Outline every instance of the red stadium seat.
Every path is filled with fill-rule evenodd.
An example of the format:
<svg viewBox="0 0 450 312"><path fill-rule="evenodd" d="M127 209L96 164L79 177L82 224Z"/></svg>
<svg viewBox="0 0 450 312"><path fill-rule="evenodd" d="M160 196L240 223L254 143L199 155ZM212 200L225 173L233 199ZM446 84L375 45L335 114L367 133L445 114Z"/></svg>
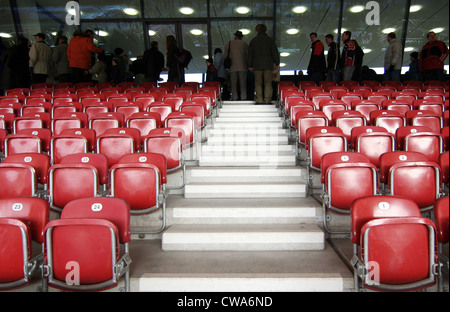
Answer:
<svg viewBox="0 0 450 312"><path fill-rule="evenodd" d="M391 196L369 196L357 199L351 205L353 256L352 262L354 269L355 290L360 291L360 287L377 291L408 291L424 289L435 285L436 281L435 271L437 256L436 230L432 221L426 218L422 218L418 206L412 201L406 198Z"/></svg>
<svg viewBox="0 0 450 312"><path fill-rule="evenodd" d="M65 135L59 134L61 135L52 136L50 143L50 148L51 164L58 164L62 157L72 154L83 153L89 152L89 143L86 137L82 135L72 134Z"/></svg>
<svg viewBox="0 0 450 312"><path fill-rule="evenodd" d="M49 172L49 200L51 209L56 212L61 212L66 204L73 200L83 198L97 196L99 193L99 188L100 180L97 169L93 166L89 164L69 163L62 163L51 166Z"/></svg>
<svg viewBox="0 0 450 312"><path fill-rule="evenodd" d="M33 252L32 241L42 245L44 241L43 233L45 225L48 223L50 214L49 203L45 199L34 197L12 197L0 199L0 245L2 248L0 255L0 290L13 290L24 287L29 285L33 276L38 273L43 262L42 250Z"/></svg>
<svg viewBox="0 0 450 312"><path fill-rule="evenodd" d="M325 174L323 202L322 201L324 216L324 229L329 233L347 233L347 231L340 231L331 227L331 215L327 212L346 215L350 215L350 208L353 201L359 198L367 196L376 195L377 191L378 178L377 169L374 165L366 161L362 162L344 161L336 154L338 158L335 163L330 162L330 164L327 168Z"/></svg>
<svg viewBox="0 0 450 312"><path fill-rule="evenodd" d="M27 197L36 196L38 187L37 182L37 177L34 169L31 165L27 164L15 163L0 163L0 181L6 185L12 185L15 187L0 187L0 198L15 197L21 197L19 196Z"/></svg>
<svg viewBox="0 0 450 312"><path fill-rule="evenodd" d="M116 198L98 197L92 197L72 201L65 206L60 219L49 222L45 228L45 249L46 255L44 267L44 274L45 280L44 291L48 291L48 286L63 290L76 291L100 291L112 288L118 285L120 277L125 276L125 291L130 291L130 268L131 258L129 254L130 230L130 208L127 202Z"/></svg>

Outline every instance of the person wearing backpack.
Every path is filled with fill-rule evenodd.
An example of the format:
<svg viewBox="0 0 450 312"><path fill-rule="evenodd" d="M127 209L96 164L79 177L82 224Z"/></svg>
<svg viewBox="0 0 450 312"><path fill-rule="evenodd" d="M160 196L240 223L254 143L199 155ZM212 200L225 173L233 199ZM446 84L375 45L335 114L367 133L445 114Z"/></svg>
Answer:
<svg viewBox="0 0 450 312"><path fill-rule="evenodd" d="M168 72L168 81L172 81L176 82L181 86L185 81L185 77L184 66L180 65L177 59L177 54L181 51L174 36L170 35L166 37L166 46L167 54L166 65L166 69Z"/></svg>

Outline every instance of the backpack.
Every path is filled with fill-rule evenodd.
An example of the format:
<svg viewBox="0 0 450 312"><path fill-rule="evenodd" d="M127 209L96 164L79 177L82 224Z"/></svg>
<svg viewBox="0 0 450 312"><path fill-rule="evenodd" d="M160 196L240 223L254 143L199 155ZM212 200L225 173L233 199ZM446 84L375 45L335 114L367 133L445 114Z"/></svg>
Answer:
<svg viewBox="0 0 450 312"><path fill-rule="evenodd" d="M175 56L177 60L178 63L185 68L187 68L192 58L193 58L191 53L189 51L180 48L178 53L175 54Z"/></svg>

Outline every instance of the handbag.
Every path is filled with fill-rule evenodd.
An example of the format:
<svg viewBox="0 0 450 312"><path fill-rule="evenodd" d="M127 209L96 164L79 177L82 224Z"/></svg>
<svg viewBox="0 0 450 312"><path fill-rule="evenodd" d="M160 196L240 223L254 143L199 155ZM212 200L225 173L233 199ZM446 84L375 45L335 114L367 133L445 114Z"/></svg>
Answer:
<svg viewBox="0 0 450 312"><path fill-rule="evenodd" d="M230 56L231 42L230 40L229 44L227 56L224 60L223 64L226 69L229 69L231 66L232 62Z"/></svg>

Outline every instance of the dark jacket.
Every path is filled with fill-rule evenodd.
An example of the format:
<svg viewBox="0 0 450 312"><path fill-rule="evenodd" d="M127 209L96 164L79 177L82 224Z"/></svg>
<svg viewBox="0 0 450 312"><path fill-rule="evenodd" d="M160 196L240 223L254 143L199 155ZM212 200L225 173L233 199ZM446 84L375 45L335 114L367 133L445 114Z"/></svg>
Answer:
<svg viewBox="0 0 450 312"><path fill-rule="evenodd" d="M151 47L153 48L148 49L144 52L143 59L143 64L145 76L147 78L151 81L157 81L164 66L164 55L155 47Z"/></svg>
<svg viewBox="0 0 450 312"><path fill-rule="evenodd" d="M330 43L327 58L327 69L330 70L337 70L339 66L338 67L339 61L339 50L338 50L336 42L334 42L334 41Z"/></svg>
<svg viewBox="0 0 450 312"><path fill-rule="evenodd" d="M318 72L321 73L325 73L326 71L326 65L324 53L324 46L320 40L317 40L312 43L311 48L312 51L310 61L308 67L308 73Z"/></svg>
<svg viewBox="0 0 450 312"><path fill-rule="evenodd" d="M272 70L274 65L280 65L280 60L279 53L274 41L264 32L259 32L257 36L250 41L248 52L247 60L249 68L253 68L256 70Z"/></svg>

